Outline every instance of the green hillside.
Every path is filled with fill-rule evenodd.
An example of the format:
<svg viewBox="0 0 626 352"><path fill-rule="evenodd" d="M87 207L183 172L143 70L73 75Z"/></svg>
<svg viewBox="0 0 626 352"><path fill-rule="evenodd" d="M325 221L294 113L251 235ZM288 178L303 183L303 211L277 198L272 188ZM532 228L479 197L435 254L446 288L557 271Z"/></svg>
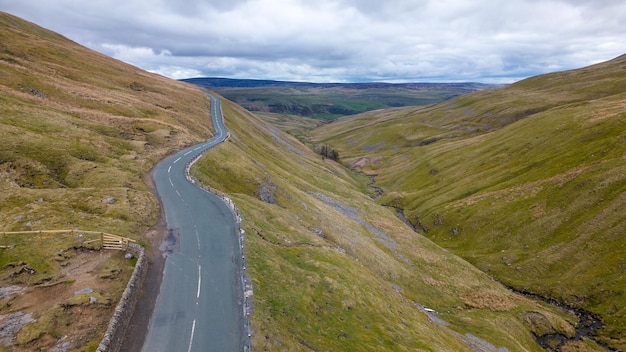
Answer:
<svg viewBox="0 0 626 352"><path fill-rule="evenodd" d="M408 108L369 113L320 127L313 134L313 142L329 144L339 152L344 163L375 179L375 185L384 192L376 201L404 209L404 214L421 233L440 245L461 256L485 272L517 290L536 293L599 314L605 326L599 333L598 340L616 349L626 349L626 160L626 55L607 62L577 70L555 73L531 78L501 89L468 94L447 102L423 108Z"/></svg>
<svg viewBox="0 0 626 352"><path fill-rule="evenodd" d="M154 224L158 215L158 203L143 180L154 164L169 153L182 147L204 139L210 135L210 122L199 117L208 115L208 100L195 87L143 71L87 49L59 35L4 13L0 13L0 133L2 140L0 149L0 224L5 231L82 227L137 236ZM24 210L24 206L39 198L50 200L37 205L37 209ZM109 207L102 202L110 196L119 201Z"/></svg>

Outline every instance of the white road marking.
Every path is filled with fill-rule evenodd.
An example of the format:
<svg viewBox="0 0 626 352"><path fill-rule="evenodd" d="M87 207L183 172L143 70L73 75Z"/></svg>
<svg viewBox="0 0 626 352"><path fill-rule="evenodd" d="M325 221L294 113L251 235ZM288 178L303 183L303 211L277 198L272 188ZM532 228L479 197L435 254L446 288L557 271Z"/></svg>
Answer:
<svg viewBox="0 0 626 352"><path fill-rule="evenodd" d="M174 164L178 162L181 158L180 156L179 158L178 158L173 162Z"/></svg>
<svg viewBox="0 0 626 352"><path fill-rule="evenodd" d="M196 319L194 319L192 325L191 335L190 338L189 342L188 351L189 352L192 350L193 340L195 331Z"/></svg>
<svg viewBox="0 0 626 352"><path fill-rule="evenodd" d="M197 298L201 297L200 296L201 290L201 267L202 266L198 265L198 281L197 294Z"/></svg>

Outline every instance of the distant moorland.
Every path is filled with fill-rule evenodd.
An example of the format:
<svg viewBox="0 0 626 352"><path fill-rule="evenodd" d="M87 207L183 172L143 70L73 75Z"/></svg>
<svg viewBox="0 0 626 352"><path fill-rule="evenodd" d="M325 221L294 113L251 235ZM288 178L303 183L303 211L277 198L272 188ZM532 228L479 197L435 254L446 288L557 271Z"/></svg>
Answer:
<svg viewBox="0 0 626 352"><path fill-rule="evenodd" d="M216 78L194 78L182 80L217 92L225 97L250 111L294 115L325 120L330 120L347 115L352 115L378 109L432 104L464 94L485 89L492 89L499 86L479 83L401 83L397 84L385 83L318 83Z"/></svg>

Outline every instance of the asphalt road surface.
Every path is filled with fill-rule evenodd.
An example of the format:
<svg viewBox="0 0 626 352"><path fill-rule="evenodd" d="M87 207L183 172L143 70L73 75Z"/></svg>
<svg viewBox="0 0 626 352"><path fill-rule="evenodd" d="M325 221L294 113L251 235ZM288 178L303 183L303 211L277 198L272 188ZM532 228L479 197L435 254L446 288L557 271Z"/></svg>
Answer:
<svg viewBox="0 0 626 352"><path fill-rule="evenodd" d="M221 351L243 351L246 339L242 303L243 292L241 278L241 253L235 220L230 210L221 199L189 182L185 174L186 165L201 153L225 140L228 133L223 123L219 99L210 94L212 118L217 135L203 143L184 150L161 161L154 170L153 177L164 211L169 233L169 253L165 263L163 278L142 351L148 352Z"/></svg>

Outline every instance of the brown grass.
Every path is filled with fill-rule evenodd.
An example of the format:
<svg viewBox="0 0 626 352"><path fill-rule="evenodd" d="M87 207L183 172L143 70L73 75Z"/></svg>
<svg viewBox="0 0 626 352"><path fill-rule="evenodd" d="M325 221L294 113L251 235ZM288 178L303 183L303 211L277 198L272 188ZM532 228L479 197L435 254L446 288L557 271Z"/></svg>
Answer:
<svg viewBox="0 0 626 352"><path fill-rule="evenodd" d="M465 305L471 308L489 309L495 311L507 311L517 307L517 300L519 303L519 298L512 295L503 294L502 292L473 292L469 294L461 296L461 299Z"/></svg>

